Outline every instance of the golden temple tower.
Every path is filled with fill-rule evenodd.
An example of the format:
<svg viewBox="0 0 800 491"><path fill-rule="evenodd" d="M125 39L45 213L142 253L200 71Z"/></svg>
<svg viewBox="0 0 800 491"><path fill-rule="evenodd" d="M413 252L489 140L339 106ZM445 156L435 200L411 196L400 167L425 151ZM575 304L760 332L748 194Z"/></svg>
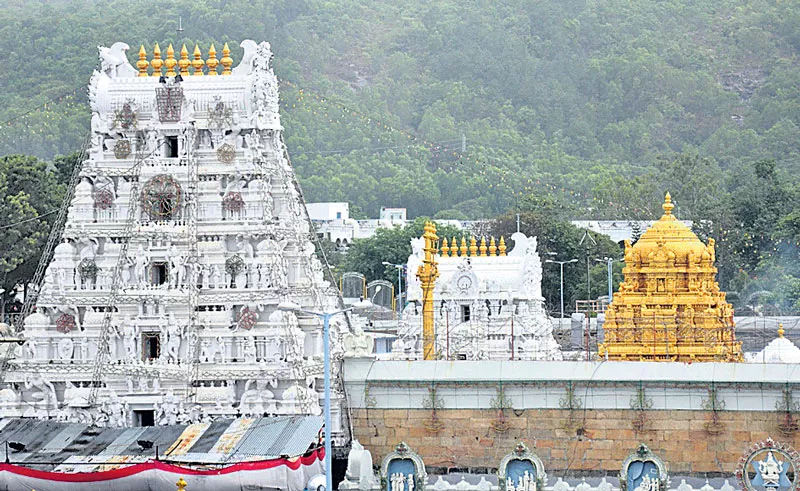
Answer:
<svg viewBox="0 0 800 491"><path fill-rule="evenodd" d="M668 192L663 205L664 215L647 230L633 246L626 240L624 278L606 313L604 328L605 340L599 347L599 355L612 360L734 362L743 361L741 343L736 342L732 306L726 302L725 293L720 291L716 276L714 239L709 239L707 246L703 244L692 231L672 215L673 205Z"/></svg>

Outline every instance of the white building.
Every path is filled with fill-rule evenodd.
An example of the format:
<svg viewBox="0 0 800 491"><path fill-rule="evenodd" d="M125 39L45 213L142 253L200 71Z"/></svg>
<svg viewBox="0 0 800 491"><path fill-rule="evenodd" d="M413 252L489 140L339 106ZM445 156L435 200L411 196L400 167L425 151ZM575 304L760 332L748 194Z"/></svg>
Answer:
<svg viewBox="0 0 800 491"><path fill-rule="evenodd" d="M469 246L463 238L459 248L455 243L448 248L444 240L437 262L439 274L434 291L434 313L436 348L437 356L444 359L551 360L562 360L560 348L553 336L553 327L544 309L544 299L541 293L542 266L537 250L537 240L518 232L511 237L514 241L514 249L506 253L504 242L471 239ZM408 303L398 330L398 338L394 343L392 357L396 359L420 359L422 349L422 291L416 274L422 264L424 240L420 238L412 241L412 253L407 264Z"/></svg>
<svg viewBox="0 0 800 491"><path fill-rule="evenodd" d="M230 71L232 61L223 50L222 74L203 75L203 60L195 56L195 73L189 77L189 59L174 60L171 45L166 60L152 59L156 73L148 75L148 61L140 54L139 73L126 59L124 42L100 49L102 69L91 76L92 139L71 203L62 239L48 267L35 312L25 318L25 346L18 349L7 373L0 408L1 417L41 417L108 426L153 425L206 421L240 415L319 414L322 383L322 330L319 318L277 309L279 302L291 301L307 309L333 309L339 305L338 291L326 281L310 240L310 223L287 155L278 108L278 83L272 69L270 44L245 40L243 61ZM334 352L341 356L341 336L346 330L341 315L332 325ZM340 437L340 397L334 393L333 438ZM161 65L181 72L159 77Z"/></svg>
<svg viewBox="0 0 800 491"><path fill-rule="evenodd" d="M344 250L356 239L362 239L372 237L378 229L383 228L403 227L409 223L406 208L381 207L378 219L355 220L349 217L349 203L345 202L307 203L309 214L319 238L332 242ZM472 230L474 224L484 222L452 220L437 220L437 223L450 225L463 230Z"/></svg>
<svg viewBox="0 0 800 491"><path fill-rule="evenodd" d="M633 240L634 234L637 228L639 235L647 230L656 220L573 220L571 222L574 226L608 236L615 242L620 244L625 240ZM690 228L692 227L693 222L689 220L682 220L681 223Z"/></svg>

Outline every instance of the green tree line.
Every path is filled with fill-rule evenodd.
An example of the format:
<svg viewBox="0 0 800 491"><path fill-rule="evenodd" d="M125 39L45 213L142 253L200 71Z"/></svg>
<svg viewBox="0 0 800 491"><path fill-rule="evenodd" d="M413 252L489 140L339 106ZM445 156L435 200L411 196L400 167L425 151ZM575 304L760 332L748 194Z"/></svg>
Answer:
<svg viewBox="0 0 800 491"><path fill-rule="evenodd" d="M0 155L30 155L47 162L77 150L88 130L89 116L85 86L97 60L96 46L126 41L132 62L141 43L151 52L154 43L207 47L228 42L238 63L242 38L271 41L279 80L286 142L309 201L349 201L355 216L376 216L381 206L405 206L411 215L445 218L488 218L523 209L529 196L550 197L562 205L569 218L657 219L664 190L672 191L682 217L694 220L702 237L714 236L720 245L720 280L741 306L768 303L778 309L796 309L800 286L795 266L800 226L795 210L800 132L800 92L797 85L800 11L794 3L763 0L561 1L510 0L502 2L318 0L181 0L164 4L142 0L33 2L8 0L0 14ZM15 214L25 216L25 204L19 201Z"/></svg>

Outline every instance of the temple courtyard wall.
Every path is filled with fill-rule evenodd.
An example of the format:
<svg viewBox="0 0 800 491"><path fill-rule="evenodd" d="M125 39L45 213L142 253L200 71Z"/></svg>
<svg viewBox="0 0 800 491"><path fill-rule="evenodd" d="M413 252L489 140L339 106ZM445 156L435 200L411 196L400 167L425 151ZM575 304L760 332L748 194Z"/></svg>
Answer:
<svg viewBox="0 0 800 491"><path fill-rule="evenodd" d="M602 362L393 362L349 359L344 368L353 435L379 461L402 440L421 455L430 474L458 471L494 472L503 456L521 439L541 458L549 475L616 475L623 460L642 442L667 462L670 474L706 476L732 476L740 458L752 444L770 438L799 447L794 390L800 398L800 376L792 365L756 364Z"/></svg>

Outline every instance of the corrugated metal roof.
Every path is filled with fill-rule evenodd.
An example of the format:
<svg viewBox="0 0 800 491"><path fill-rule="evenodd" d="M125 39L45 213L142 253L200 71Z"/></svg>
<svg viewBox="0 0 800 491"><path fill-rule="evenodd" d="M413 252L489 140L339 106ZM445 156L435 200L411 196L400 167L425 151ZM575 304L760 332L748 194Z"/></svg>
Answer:
<svg viewBox="0 0 800 491"><path fill-rule="evenodd" d="M158 446L162 460L202 463L229 463L251 460L265 460L282 456L294 457L306 453L310 446L318 442L318 436L323 424L320 416L256 418L245 425L242 420L223 420L214 422L198 436L185 455L163 455L170 447L178 447L182 436L189 425L184 424L167 426L127 428L98 428L80 424L24 419L4 420L0 428L0 441L11 441L23 443L26 447L20 453L9 449L9 460L13 463L24 464L47 470L58 467L84 472L96 466L79 464L91 463L100 466L105 463L142 461L154 458ZM236 441L235 445L218 445L223 438ZM142 448L138 441L152 442L152 448ZM223 448L223 452L212 453L214 448Z"/></svg>
<svg viewBox="0 0 800 491"><path fill-rule="evenodd" d="M304 417L274 418L278 421L260 421L250 427L247 433L234 451L235 454L250 455L267 455L271 457L290 456L300 455L306 452L311 444L317 441L319 432L323 425L322 417L317 416L308 416Z"/></svg>

